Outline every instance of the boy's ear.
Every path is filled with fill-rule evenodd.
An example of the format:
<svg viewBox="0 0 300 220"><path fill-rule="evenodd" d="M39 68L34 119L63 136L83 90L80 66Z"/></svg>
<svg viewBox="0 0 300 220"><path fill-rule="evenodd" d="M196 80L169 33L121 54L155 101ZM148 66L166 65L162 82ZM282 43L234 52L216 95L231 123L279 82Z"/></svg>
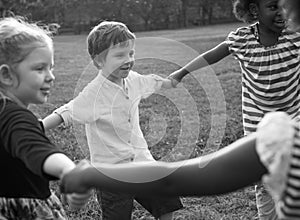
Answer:
<svg viewBox="0 0 300 220"><path fill-rule="evenodd" d="M101 62L100 65L97 61L93 60L94 67L95 65L96 67L96 68L100 70L101 68Z"/></svg>
<svg viewBox="0 0 300 220"><path fill-rule="evenodd" d="M0 65L0 83L3 85L8 86L12 86L14 82L14 78L10 68L8 65L4 64L2 65Z"/></svg>
<svg viewBox="0 0 300 220"><path fill-rule="evenodd" d="M258 7L256 3L250 3L249 5L249 9L250 13L254 16L252 17L257 17L258 15Z"/></svg>

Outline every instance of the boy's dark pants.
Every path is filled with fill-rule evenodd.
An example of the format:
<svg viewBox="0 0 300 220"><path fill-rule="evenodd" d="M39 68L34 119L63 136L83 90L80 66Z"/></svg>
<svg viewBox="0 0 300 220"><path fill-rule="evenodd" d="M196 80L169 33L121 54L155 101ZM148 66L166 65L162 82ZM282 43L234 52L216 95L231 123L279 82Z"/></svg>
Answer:
<svg viewBox="0 0 300 220"><path fill-rule="evenodd" d="M180 198L176 197L136 197L132 195L125 194L119 193L115 193L104 191L97 191L97 198L102 210L102 220L131 220L131 216L133 207L133 200L135 200L140 204L153 215L156 219L165 214L181 209L183 206L180 200Z"/></svg>

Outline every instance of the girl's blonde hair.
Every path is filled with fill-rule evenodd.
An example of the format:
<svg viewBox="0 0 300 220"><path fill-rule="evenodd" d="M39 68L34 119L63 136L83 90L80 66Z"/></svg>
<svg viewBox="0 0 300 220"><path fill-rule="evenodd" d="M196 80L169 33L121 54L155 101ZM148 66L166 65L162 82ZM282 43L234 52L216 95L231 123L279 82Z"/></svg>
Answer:
<svg viewBox="0 0 300 220"><path fill-rule="evenodd" d="M8 17L0 20L0 65L6 64L11 66L12 65L22 62L29 53L38 46L45 45L49 46L53 49L53 43L49 32L34 23L30 23L26 22L23 18L15 17Z"/></svg>
<svg viewBox="0 0 300 220"><path fill-rule="evenodd" d="M53 50L53 42L48 31L34 23L26 22L24 18L18 17L8 17L0 20L0 66L5 64L13 69L16 65L24 60L29 53L37 47L43 45L48 46ZM3 87L0 82L0 99L6 93Z"/></svg>

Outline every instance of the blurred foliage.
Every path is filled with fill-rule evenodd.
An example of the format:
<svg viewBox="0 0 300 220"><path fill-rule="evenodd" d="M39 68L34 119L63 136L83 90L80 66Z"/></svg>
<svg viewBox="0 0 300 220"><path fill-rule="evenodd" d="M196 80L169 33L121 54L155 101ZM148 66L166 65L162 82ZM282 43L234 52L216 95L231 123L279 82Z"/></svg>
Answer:
<svg viewBox="0 0 300 220"><path fill-rule="evenodd" d="M231 0L213 0L215 1L207 0L0 0L0 15L4 17L12 15L19 15L24 16L31 20L38 21L45 23L57 23L62 26L62 30L69 31L79 34L84 31L88 31L93 26L101 20L118 20L127 24L132 30L136 31L141 30L168 29L186 27L190 25L200 25L216 23L223 21L234 20L231 10Z"/></svg>

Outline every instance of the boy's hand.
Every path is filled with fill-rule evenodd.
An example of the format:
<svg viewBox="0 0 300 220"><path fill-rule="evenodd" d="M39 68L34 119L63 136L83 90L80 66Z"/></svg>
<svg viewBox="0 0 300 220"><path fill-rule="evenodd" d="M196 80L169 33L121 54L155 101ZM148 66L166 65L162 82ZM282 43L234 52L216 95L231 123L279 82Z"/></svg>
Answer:
<svg viewBox="0 0 300 220"><path fill-rule="evenodd" d="M67 202L71 209L80 209L84 207L88 201L91 196L93 191L91 190L89 190L85 193L77 193L67 194L64 196L66 201Z"/></svg>
<svg viewBox="0 0 300 220"><path fill-rule="evenodd" d="M83 173L85 169L91 166L89 162L85 160L83 160L76 165L76 167L69 172L68 172L62 177L60 185L60 189L61 193L69 194L74 193L83 194L87 193L90 189L86 186L85 186L84 182Z"/></svg>

